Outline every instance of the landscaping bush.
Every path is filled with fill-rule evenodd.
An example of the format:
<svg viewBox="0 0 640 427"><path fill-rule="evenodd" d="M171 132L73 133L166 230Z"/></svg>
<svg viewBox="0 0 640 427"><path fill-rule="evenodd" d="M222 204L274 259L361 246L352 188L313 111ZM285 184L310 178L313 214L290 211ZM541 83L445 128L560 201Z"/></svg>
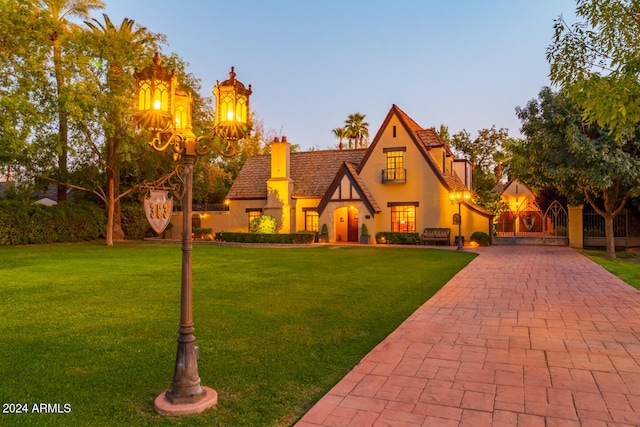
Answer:
<svg viewBox="0 0 640 427"><path fill-rule="evenodd" d="M261 215L261 216L252 220L249 226L250 233L265 234L275 234L277 230L277 225L276 220L273 216L267 215Z"/></svg>
<svg viewBox="0 0 640 427"><path fill-rule="evenodd" d="M149 224L144 212L144 208L141 203L123 203L121 206L121 224L126 239L136 240L140 240L146 237L150 237L156 235Z"/></svg>
<svg viewBox="0 0 640 427"><path fill-rule="evenodd" d="M212 228L207 228L193 227L192 230L193 234L193 238L199 240L211 240L211 237L209 237L212 233Z"/></svg>
<svg viewBox="0 0 640 427"><path fill-rule="evenodd" d="M215 235L215 240L228 242L247 243L291 243L291 234L277 234L253 233L231 232L217 232Z"/></svg>
<svg viewBox="0 0 640 427"><path fill-rule="evenodd" d="M489 246L491 242L490 237L487 233L478 231L473 233L470 238L470 241L478 243L479 246Z"/></svg>
<svg viewBox="0 0 640 427"><path fill-rule="evenodd" d="M378 232L375 237L377 243L395 244L418 244L420 241L419 233L395 232Z"/></svg>
<svg viewBox="0 0 640 427"><path fill-rule="evenodd" d="M291 237L292 243L297 244L309 244L313 243L316 239L316 233L314 232L303 231L299 231L291 234Z"/></svg>
<svg viewBox="0 0 640 427"><path fill-rule="evenodd" d="M0 201L0 245L37 244L59 242L75 242L92 240L104 236L106 217L103 209L95 203L66 201L53 206L48 206L37 204L14 201Z"/></svg>

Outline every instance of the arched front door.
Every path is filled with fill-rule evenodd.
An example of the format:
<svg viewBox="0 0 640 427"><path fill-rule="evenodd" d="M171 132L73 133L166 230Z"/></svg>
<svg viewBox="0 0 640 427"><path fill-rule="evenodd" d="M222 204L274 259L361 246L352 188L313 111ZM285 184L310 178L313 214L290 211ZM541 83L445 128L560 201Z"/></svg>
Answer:
<svg viewBox="0 0 640 427"><path fill-rule="evenodd" d="M344 206L334 210L334 220L335 242L358 242L359 238L359 234L358 230L359 224L359 220L358 209L353 206Z"/></svg>
<svg viewBox="0 0 640 427"><path fill-rule="evenodd" d="M349 207L348 212L348 241L353 242L358 242L359 238L358 231L358 210L354 207Z"/></svg>

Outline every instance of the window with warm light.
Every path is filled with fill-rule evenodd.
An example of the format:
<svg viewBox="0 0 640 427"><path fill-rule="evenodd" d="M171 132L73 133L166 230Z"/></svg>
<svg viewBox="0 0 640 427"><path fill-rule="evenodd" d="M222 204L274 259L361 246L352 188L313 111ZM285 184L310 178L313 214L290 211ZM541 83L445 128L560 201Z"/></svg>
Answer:
<svg viewBox="0 0 640 427"><path fill-rule="evenodd" d="M305 231L319 232L318 223L319 217L318 212L308 210L310 211L305 211Z"/></svg>
<svg viewBox="0 0 640 427"><path fill-rule="evenodd" d="M250 229L250 225L253 220L260 217L262 215L262 211L261 209L257 209L253 210L254 209L249 209L247 210L248 218L248 229Z"/></svg>
<svg viewBox="0 0 640 427"><path fill-rule="evenodd" d="M384 151L386 155L386 169L383 170L382 178L382 182L406 182L406 171L404 161L404 156L406 148L402 147L400 148L385 149Z"/></svg>
<svg viewBox="0 0 640 427"><path fill-rule="evenodd" d="M416 232L416 206L391 206L391 232Z"/></svg>

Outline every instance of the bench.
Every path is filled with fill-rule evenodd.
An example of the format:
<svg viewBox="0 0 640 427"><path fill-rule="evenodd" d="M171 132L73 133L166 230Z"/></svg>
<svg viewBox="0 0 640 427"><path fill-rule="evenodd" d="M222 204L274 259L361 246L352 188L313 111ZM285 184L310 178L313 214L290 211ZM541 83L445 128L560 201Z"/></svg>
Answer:
<svg viewBox="0 0 640 427"><path fill-rule="evenodd" d="M448 245L450 245L450 228L425 228L422 234L421 239L423 245L427 245L427 242L431 242L436 245L440 242L444 242Z"/></svg>

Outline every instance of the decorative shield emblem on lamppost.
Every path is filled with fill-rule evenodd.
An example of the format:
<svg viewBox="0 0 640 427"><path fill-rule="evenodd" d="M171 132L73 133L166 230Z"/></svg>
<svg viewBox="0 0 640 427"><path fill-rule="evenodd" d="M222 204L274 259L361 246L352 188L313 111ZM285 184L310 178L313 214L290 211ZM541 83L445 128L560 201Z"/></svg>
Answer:
<svg viewBox="0 0 640 427"><path fill-rule="evenodd" d="M144 198L144 207L146 216L149 223L155 232L159 234L163 232L171 220L171 215L173 208L173 199L168 196L168 191L162 190L150 190L149 195Z"/></svg>

